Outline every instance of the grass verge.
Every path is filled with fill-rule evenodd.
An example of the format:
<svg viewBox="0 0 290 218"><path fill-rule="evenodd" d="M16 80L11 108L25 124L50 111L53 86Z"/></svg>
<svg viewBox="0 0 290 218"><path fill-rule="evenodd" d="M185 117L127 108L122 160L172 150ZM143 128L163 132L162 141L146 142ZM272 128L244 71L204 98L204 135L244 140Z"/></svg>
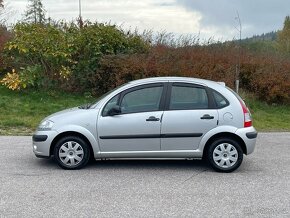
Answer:
<svg viewBox="0 0 290 218"><path fill-rule="evenodd" d="M81 105L89 102L93 102L94 98L81 95L72 94L55 91L43 92L45 91L26 91L18 92L9 90L2 86L0 86L0 135L31 135L41 120L45 117L53 113L64 109ZM290 131L290 105L270 105L264 102L259 101L252 95L242 93L242 95L246 100L246 102L252 113L254 121L254 125L258 131Z"/></svg>
<svg viewBox="0 0 290 218"><path fill-rule="evenodd" d="M252 114L254 127L259 131L290 131L290 104L288 105L266 104L268 103L257 100L255 96L254 95L242 93L241 95L244 99Z"/></svg>
<svg viewBox="0 0 290 218"><path fill-rule="evenodd" d="M8 90L8 89L0 85L0 135L31 135L38 125L41 120L45 117L55 112L68 108L78 106L84 104L88 102L92 102L95 100L91 97L85 97L81 95L72 94L55 91L25 91L27 90L21 92Z"/></svg>

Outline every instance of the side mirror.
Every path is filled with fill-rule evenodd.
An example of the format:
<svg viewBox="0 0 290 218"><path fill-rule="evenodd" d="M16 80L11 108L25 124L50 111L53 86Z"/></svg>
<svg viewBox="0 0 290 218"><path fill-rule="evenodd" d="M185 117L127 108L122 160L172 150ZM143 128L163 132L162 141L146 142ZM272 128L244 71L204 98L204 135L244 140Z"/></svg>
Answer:
<svg viewBox="0 0 290 218"><path fill-rule="evenodd" d="M121 107L116 105L110 109L107 113L109 116L113 116L121 114Z"/></svg>

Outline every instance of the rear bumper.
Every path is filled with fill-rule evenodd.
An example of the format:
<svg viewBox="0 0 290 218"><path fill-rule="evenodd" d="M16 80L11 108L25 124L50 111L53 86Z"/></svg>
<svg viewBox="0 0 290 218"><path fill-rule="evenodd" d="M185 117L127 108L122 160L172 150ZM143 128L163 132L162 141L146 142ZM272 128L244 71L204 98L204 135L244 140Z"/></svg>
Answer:
<svg viewBox="0 0 290 218"><path fill-rule="evenodd" d="M252 154L255 148L256 143L256 139L258 134L254 127L248 127L246 128L239 129L234 133L236 134L242 138L245 143L247 149L246 153L247 155Z"/></svg>
<svg viewBox="0 0 290 218"><path fill-rule="evenodd" d="M256 131L254 132L250 132L246 133L247 138L249 139L253 139L257 138L258 133Z"/></svg>

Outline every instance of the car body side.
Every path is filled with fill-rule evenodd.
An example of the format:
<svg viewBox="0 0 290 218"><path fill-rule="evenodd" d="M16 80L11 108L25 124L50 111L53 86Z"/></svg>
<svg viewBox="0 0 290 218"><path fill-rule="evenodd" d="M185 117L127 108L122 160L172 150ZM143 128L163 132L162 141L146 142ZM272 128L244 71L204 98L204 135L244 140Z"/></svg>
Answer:
<svg viewBox="0 0 290 218"><path fill-rule="evenodd" d="M205 148L211 140L215 139L222 136L233 137L240 141L244 154L249 154L253 152L256 141L256 137L248 137L247 133L253 134L257 133L254 127L250 127L244 128L244 120L242 108L239 101L233 93L220 84L205 80L182 78L169 78L151 79L144 79L135 81L123 86L106 96L90 108L88 109L81 109L75 108L54 114L46 118L56 123L50 131L36 131L34 137L39 139L33 140L34 148L34 153L39 157L50 157L53 153L53 149L58 139L66 135L75 134L81 137L89 143L95 159L110 158L130 158L134 157L153 158L202 158ZM218 111L218 119L216 127L210 130L203 135L196 149L184 150L167 150L145 151L132 151L110 152L102 152L99 141L98 128L98 121L102 115L102 111L107 102L116 95L125 90L145 84L162 83L189 83L206 87L215 90L221 94L230 102L228 106L218 109L211 109ZM46 134L49 138L45 141L41 141L40 136L45 136Z"/></svg>

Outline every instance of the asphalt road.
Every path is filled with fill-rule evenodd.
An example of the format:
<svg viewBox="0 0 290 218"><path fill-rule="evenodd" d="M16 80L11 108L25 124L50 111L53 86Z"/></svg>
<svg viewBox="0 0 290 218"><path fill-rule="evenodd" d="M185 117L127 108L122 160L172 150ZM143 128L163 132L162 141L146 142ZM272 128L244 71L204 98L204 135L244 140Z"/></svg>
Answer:
<svg viewBox="0 0 290 218"><path fill-rule="evenodd" d="M238 170L229 174L217 173L211 170L204 162L196 160L192 161L187 160L119 160L105 161L92 163L84 169L76 171L66 171L61 169L51 160L37 159L32 152L31 137L0 137L0 217L68 217L72 216L81 217L290 217L290 133L259 133L255 154L244 157L244 162Z"/></svg>

